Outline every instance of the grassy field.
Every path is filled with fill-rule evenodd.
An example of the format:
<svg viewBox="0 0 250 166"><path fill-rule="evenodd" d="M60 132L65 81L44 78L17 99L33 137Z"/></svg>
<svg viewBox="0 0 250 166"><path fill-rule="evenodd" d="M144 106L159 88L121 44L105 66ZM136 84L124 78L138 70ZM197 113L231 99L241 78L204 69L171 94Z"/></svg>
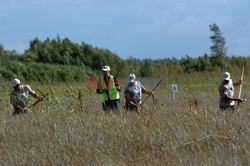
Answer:
<svg viewBox="0 0 250 166"><path fill-rule="evenodd" d="M218 94L217 89L220 79L215 77L208 79L202 75L185 75L179 80L166 78L162 89L158 89L155 93L156 102L154 104L151 97L146 103L143 111L139 113L127 112L122 108L119 113L102 111L99 97L94 90L87 90L85 84L75 83L70 85L56 84L43 84L34 82L28 83L40 94L47 94L44 101L33 108L30 114L12 117L12 108L8 101L9 83L2 81L0 89L1 93L0 108L0 165L250 165L250 103L242 104L239 112L221 112L218 108ZM250 98L250 88L246 77L242 95L248 99ZM171 83L178 83L179 91L173 100L170 89ZM123 90L122 92L122 105L124 105Z"/></svg>

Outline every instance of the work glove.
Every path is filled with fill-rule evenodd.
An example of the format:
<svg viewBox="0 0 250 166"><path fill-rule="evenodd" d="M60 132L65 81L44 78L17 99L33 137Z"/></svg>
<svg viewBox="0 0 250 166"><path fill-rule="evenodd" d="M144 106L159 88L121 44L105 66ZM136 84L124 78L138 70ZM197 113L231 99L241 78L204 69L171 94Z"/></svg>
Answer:
<svg viewBox="0 0 250 166"><path fill-rule="evenodd" d="M246 99L244 99L240 98L239 101L240 102L246 102Z"/></svg>
<svg viewBox="0 0 250 166"><path fill-rule="evenodd" d="M119 91L123 90L122 89L122 86L118 86L115 88Z"/></svg>

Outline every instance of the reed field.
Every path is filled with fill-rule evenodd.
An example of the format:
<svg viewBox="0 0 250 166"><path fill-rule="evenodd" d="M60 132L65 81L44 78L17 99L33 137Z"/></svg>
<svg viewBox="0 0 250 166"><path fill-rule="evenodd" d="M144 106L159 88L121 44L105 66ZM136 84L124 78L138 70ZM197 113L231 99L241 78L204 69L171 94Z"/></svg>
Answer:
<svg viewBox="0 0 250 166"><path fill-rule="evenodd" d="M86 83L50 83L26 82L40 95L44 97L44 101L33 107L27 115L12 116L12 107L9 102L10 85L9 81L1 81L0 118L0 165L100 165L250 165L250 103L240 104L239 111L231 112L223 112L219 110L219 96L217 88L221 80L220 75L201 74L185 74L174 77L164 77L163 85L155 91L155 103L150 96L140 113L123 110L124 102L124 91L121 92L121 112L103 112L99 97L94 90L86 89ZM243 97L250 99L250 88L249 79L246 74L242 92ZM173 98L170 87L172 83L178 84L178 91ZM235 97L238 93L238 87L235 87ZM239 77L233 76L233 80L237 81ZM35 101L32 98L31 103Z"/></svg>

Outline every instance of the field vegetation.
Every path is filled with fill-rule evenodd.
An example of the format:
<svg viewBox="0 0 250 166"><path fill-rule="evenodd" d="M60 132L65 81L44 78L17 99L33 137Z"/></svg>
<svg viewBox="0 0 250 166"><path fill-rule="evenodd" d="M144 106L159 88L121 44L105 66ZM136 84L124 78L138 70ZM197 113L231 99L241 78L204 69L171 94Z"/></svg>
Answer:
<svg viewBox="0 0 250 166"><path fill-rule="evenodd" d="M37 82L28 82L39 94L44 96L45 100L29 110L30 114L12 117L12 108L8 100L8 94L10 90L9 81L1 81L1 88L2 95L0 107L0 165L7 165L187 165L249 165L250 160L250 122L249 103L240 105L240 112L221 112L218 108L218 97L217 86L221 79L220 76L211 76L210 81L203 73L180 75L178 80L179 90L173 99L170 89L171 83L177 83L170 77L164 76L163 86L155 91L155 102L150 98L146 103L142 112L138 113L125 111L122 106L120 112L103 112L99 98L95 91L86 88L86 84L77 82L73 83L50 83L44 84ZM245 76L246 82L243 87L243 97L250 98L249 78ZM121 101L123 107L124 104L123 91Z"/></svg>

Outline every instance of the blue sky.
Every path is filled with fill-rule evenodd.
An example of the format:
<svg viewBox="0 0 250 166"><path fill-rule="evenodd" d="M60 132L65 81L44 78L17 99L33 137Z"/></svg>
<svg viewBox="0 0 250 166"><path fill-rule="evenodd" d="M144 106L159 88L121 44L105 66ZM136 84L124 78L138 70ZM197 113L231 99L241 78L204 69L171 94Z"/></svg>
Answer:
<svg viewBox="0 0 250 166"><path fill-rule="evenodd" d="M0 0L0 42L5 48L10 50L14 49L21 53L29 47L29 42L37 36L41 41L48 37L52 39L58 35L62 38L68 37L72 42L79 43L84 42L100 48L105 48L115 53L125 59L131 56L142 59L147 58L155 59L162 58L175 57L180 58L189 55L193 57L197 57L206 53L210 54L210 50L211 42L209 38L212 34L209 28L210 24L215 23L219 26L226 40L229 55L243 55L245 56L250 54L250 20L248 15L250 7L250 1L246 0Z"/></svg>

